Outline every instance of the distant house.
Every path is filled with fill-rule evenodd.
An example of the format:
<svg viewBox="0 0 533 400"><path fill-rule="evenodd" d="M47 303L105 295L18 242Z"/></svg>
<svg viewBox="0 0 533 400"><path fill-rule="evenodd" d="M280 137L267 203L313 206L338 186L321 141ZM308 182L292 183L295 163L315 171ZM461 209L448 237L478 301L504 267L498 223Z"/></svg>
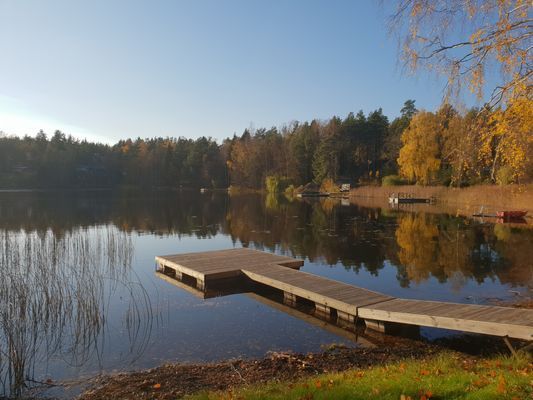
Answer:
<svg viewBox="0 0 533 400"><path fill-rule="evenodd" d="M348 183L342 183L340 186L340 192L349 192L351 188L351 185Z"/></svg>

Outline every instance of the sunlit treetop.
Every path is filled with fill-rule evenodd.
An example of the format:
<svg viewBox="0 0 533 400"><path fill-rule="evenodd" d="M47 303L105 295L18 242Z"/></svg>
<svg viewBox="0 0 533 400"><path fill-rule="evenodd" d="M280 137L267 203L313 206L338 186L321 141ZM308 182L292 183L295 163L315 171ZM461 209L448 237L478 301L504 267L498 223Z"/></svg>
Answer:
<svg viewBox="0 0 533 400"><path fill-rule="evenodd" d="M533 31L532 2L527 0L401 0L390 20L391 31L397 34L400 41L401 59L412 73L422 67L446 76L448 80L446 94L448 98L457 96L465 86L481 100L485 90L489 90L490 97L487 103L491 106L519 97L531 97L532 75L532 66L533 62L531 52ZM501 80L499 84L489 85L487 78L490 70L495 67L501 71Z"/></svg>

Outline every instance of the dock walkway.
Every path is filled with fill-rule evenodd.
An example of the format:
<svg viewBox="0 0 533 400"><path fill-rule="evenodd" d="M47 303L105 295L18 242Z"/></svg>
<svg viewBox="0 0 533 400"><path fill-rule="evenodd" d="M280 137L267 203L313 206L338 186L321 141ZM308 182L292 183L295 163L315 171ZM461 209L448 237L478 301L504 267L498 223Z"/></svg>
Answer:
<svg viewBox="0 0 533 400"><path fill-rule="evenodd" d="M353 322L358 318L364 320L367 327L384 332L391 330L398 324L404 324L448 329L527 340L533 340L533 310L503 307L416 300L400 299L326 278L300 271L303 261L288 257L244 248L209 252L193 253L156 257L160 270L166 274L170 274L179 280L194 278L197 290L205 290L211 285L222 280L243 277L283 292L285 302L289 304L304 300L313 302L318 312L335 316L346 321Z"/></svg>

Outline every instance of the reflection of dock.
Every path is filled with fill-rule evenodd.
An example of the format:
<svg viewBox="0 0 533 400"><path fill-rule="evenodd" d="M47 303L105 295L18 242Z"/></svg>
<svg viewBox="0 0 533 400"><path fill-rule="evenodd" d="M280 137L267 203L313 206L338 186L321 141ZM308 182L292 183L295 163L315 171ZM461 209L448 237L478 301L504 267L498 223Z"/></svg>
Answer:
<svg viewBox="0 0 533 400"><path fill-rule="evenodd" d="M353 332L322 318L307 313L289 305L284 304L253 292L250 292L245 295L261 303L311 324L336 335L358 343L366 347L375 347L375 345L370 338L368 338L355 331L355 324L353 327Z"/></svg>
<svg viewBox="0 0 533 400"><path fill-rule="evenodd" d="M172 285L184 290L198 298L203 299L207 299L240 293L243 293L247 296L263 304L313 325L331 333L362 345L366 347L376 347L375 343L376 339L368 335L358 331L355 324L351 325L347 325L342 321L336 321L319 312L313 312L307 309L305 310L283 303L283 296L279 301L264 293L258 293L251 291L250 285L240 285L230 288L217 288L217 290L200 290L191 285L193 282L186 283L164 273L159 271L155 271L156 276Z"/></svg>
<svg viewBox="0 0 533 400"><path fill-rule="evenodd" d="M529 340L533 340L533 310L491 306L460 304L430 301L398 299L368 290L297 270L304 262L288 257L280 256L248 249L233 249L220 251L155 257L162 270L174 275L179 279L192 279L198 289L203 291L207 290L222 278L243 277L282 292L285 304L295 304L303 301L313 303L316 311L328 316L334 317L352 324L359 318L364 320L367 327L384 332L392 331L401 324L432 327Z"/></svg>
<svg viewBox="0 0 533 400"><path fill-rule="evenodd" d="M196 283L194 279L187 281L187 279L183 280L179 280L160 271L156 271L155 273L157 277L175 286L188 292L196 297L203 299L208 299L223 296L234 294L242 293L242 289L241 285L236 285L233 279L231 286L229 281L225 284L217 284L215 288L210 288L206 290L197 290L192 284Z"/></svg>

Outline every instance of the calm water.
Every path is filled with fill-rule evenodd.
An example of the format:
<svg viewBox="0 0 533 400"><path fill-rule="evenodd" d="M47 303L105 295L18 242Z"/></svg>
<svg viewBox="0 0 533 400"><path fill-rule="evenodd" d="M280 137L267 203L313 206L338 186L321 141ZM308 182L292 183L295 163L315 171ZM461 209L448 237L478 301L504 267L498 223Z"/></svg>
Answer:
<svg viewBox="0 0 533 400"><path fill-rule="evenodd" d="M305 259L303 270L399 297L483 304L498 299L507 300L530 295L533 284L533 228L482 223L437 212L434 206L425 206L416 212L363 207L336 200L304 201L254 195L228 197L222 193L158 193L134 195L101 192L56 194L38 193L0 193L0 268L3 278L0 284L0 373L5 392L13 391L25 376L33 376L37 380L73 379L105 371L153 367L167 361L208 361L226 358L261 356L270 350L317 351L323 344L337 343L353 344L350 340L284 312L252 295L243 293L203 300L156 277L154 259L156 255L246 246ZM450 334L442 331L423 330L422 334L429 338Z"/></svg>

